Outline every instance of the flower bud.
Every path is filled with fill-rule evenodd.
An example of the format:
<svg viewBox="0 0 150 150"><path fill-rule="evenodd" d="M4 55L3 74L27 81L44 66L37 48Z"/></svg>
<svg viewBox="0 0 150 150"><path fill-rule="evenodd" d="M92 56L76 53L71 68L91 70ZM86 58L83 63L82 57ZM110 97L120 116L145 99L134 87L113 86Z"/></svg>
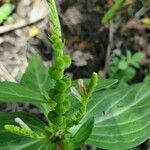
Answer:
<svg viewBox="0 0 150 150"><path fill-rule="evenodd" d="M71 86L72 82L72 80L68 77L67 76L62 79L66 84L67 88L69 88Z"/></svg>
<svg viewBox="0 0 150 150"><path fill-rule="evenodd" d="M61 80L57 82L55 88L55 90L56 88L58 92L64 93L67 89L66 83L62 80Z"/></svg>
<svg viewBox="0 0 150 150"><path fill-rule="evenodd" d="M71 106L70 100L68 99L67 99L61 104L65 106L67 110L69 110Z"/></svg>
<svg viewBox="0 0 150 150"><path fill-rule="evenodd" d="M61 93L57 94L54 98L55 102L60 103L64 102L65 98L65 94L64 93Z"/></svg>
<svg viewBox="0 0 150 150"><path fill-rule="evenodd" d="M56 112L54 111L50 111L48 114L48 119L53 123L56 117L58 116Z"/></svg>
<svg viewBox="0 0 150 150"><path fill-rule="evenodd" d="M62 69L52 69L50 72L51 79L52 77L54 80L58 80L62 79L64 75L62 74L64 74L64 70Z"/></svg>
<svg viewBox="0 0 150 150"><path fill-rule="evenodd" d="M65 68L68 68L71 64L71 57L69 55L65 55L64 54L63 59L65 63Z"/></svg>
<svg viewBox="0 0 150 150"><path fill-rule="evenodd" d="M58 57L54 60L54 68L59 69L64 69L65 67L65 63L63 59L64 58Z"/></svg>
<svg viewBox="0 0 150 150"><path fill-rule="evenodd" d="M35 132L31 130L28 130L24 128L19 127L15 125L5 124L4 129L5 127L5 130L11 133L18 135L25 136L33 138L38 138L41 136Z"/></svg>
<svg viewBox="0 0 150 150"><path fill-rule="evenodd" d="M90 97L92 93L95 89L97 85L98 80L98 76L97 73L94 72L92 75L90 82L88 86L88 92L87 90L88 97Z"/></svg>
<svg viewBox="0 0 150 150"><path fill-rule="evenodd" d="M60 115L62 116L57 116L54 120L54 124L58 126L59 126L63 125L66 119L65 120L65 116Z"/></svg>
<svg viewBox="0 0 150 150"><path fill-rule="evenodd" d="M55 95L57 94L57 90L55 89L50 89L48 95L49 93L49 97L52 99L54 99Z"/></svg>
<svg viewBox="0 0 150 150"><path fill-rule="evenodd" d="M55 110L58 115L62 115L65 114L68 109L67 108L64 104L63 106L63 102L62 104L58 104L55 109Z"/></svg>

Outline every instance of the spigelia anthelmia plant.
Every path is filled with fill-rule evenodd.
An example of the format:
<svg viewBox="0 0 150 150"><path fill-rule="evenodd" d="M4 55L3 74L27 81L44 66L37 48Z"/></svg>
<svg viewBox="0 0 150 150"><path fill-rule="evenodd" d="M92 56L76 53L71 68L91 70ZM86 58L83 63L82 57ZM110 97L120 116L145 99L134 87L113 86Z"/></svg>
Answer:
<svg viewBox="0 0 150 150"><path fill-rule="evenodd" d="M4 82L0 82L0 102L11 103L29 103L38 108L40 112L42 112L45 117L44 121L29 113L21 112L0 112L0 150L77 150L81 150L84 143L105 149L118 150L130 149L149 139L150 135L150 82L145 82L126 87L123 87L119 89L114 87L118 80L110 79L102 79L95 73L92 74L91 79L81 79L77 81L73 81L70 77L66 76L64 72L71 64L71 59L69 55L64 54L64 41L61 32L61 27L56 7L55 0L48 0L51 25L51 32L49 36L50 43L53 46L54 52L52 67L47 69L43 64L39 56L35 55L32 57L26 70L20 82L21 83Z"/></svg>

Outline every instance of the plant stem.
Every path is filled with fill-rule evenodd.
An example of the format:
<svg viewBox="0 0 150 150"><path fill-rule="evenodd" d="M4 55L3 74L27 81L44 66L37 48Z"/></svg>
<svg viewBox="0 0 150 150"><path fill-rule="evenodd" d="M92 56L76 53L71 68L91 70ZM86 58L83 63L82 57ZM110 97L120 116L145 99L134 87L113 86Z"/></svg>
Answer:
<svg viewBox="0 0 150 150"><path fill-rule="evenodd" d="M73 150L73 148L71 142L67 139L64 138L60 143L61 150Z"/></svg>

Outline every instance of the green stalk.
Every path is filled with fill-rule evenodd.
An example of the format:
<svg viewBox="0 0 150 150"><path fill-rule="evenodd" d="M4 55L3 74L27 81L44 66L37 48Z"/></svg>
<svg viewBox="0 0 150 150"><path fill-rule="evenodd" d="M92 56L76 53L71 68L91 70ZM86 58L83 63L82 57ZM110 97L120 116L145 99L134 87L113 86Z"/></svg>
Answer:
<svg viewBox="0 0 150 150"><path fill-rule="evenodd" d="M63 54L64 43L62 39L61 26L59 19L59 16L57 11L56 4L55 0L48 0L49 8L49 12L50 10L49 14L51 22L51 36L49 36L50 42L51 42L54 49L55 55L56 56L62 56Z"/></svg>
<svg viewBox="0 0 150 150"><path fill-rule="evenodd" d="M61 150L74 150L72 145L71 142L70 143L68 139L63 139L60 143Z"/></svg>
<svg viewBox="0 0 150 150"><path fill-rule="evenodd" d="M50 15L50 20L51 20L53 25L52 28L53 28L52 31L53 33L51 34L55 33L53 34L57 34L58 37L61 37L61 27L59 19L57 10L55 0L49 0L48 3L49 1Z"/></svg>

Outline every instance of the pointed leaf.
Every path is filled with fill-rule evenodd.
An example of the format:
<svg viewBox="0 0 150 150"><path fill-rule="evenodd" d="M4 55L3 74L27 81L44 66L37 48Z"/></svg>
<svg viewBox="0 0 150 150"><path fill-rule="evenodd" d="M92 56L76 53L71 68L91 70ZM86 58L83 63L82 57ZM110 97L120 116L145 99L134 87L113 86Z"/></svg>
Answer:
<svg viewBox="0 0 150 150"><path fill-rule="evenodd" d="M48 70L44 65L42 61L37 55L33 55L30 61L29 60L29 64L21 80L21 83L22 85L27 87L33 90L34 91L41 92L43 95L43 92L48 91L52 86L53 88L54 82L49 76L48 71Z"/></svg>
<svg viewBox="0 0 150 150"><path fill-rule="evenodd" d="M128 62L123 60L121 60L118 65L118 69L122 70L126 70L128 67Z"/></svg>
<svg viewBox="0 0 150 150"><path fill-rule="evenodd" d="M41 131L39 132L43 131L46 125L46 124L39 119L35 116L28 113L21 112L17 113L19 112L0 112L0 131L3 130L4 130L4 125L6 124L19 125L13 120L18 117L22 120L32 129L36 131Z"/></svg>
<svg viewBox="0 0 150 150"><path fill-rule="evenodd" d="M0 136L4 138L1 138L0 141L0 148L3 150L11 150L9 149L14 150L55 150L55 145L49 142L48 140L44 139L37 139L31 138L20 136L6 132L1 133L0 131Z"/></svg>
<svg viewBox="0 0 150 150"><path fill-rule="evenodd" d="M145 56L143 52L138 52L136 53L132 56L132 57L130 61L130 63L134 65L134 64L138 64L141 60L142 61L143 58L144 60L144 56Z"/></svg>
<svg viewBox="0 0 150 150"><path fill-rule="evenodd" d="M91 133L94 125L94 117L93 117L89 119L78 129L78 130L72 138L71 140L75 148L78 148L79 147L87 140Z"/></svg>
<svg viewBox="0 0 150 150"><path fill-rule="evenodd" d="M56 150L56 145L45 139L29 144L26 146L20 149L21 150Z"/></svg>
<svg viewBox="0 0 150 150"><path fill-rule="evenodd" d="M10 150L8 149L15 150L21 150L21 148L23 145L32 143L37 142L37 139L30 138L17 135L4 131L2 131L4 132L0 131L0 137L3 137L1 138L0 139L0 148L4 150Z"/></svg>
<svg viewBox="0 0 150 150"><path fill-rule="evenodd" d="M113 87L116 83L117 85L118 80L116 79L99 79L98 82L98 84L95 90L96 91L97 91L110 88Z"/></svg>
<svg viewBox="0 0 150 150"><path fill-rule="evenodd" d="M41 102L46 103L46 101L42 95L40 93L36 92L33 91L16 83L6 82L0 82L0 102L15 103L15 102L24 103L31 103L33 104Z"/></svg>
<svg viewBox="0 0 150 150"><path fill-rule="evenodd" d="M42 61L39 57L40 56L35 55L34 54L29 62L28 66L21 80L20 84L34 91L39 92L43 95L51 88L54 86L54 80L50 79L50 77L48 71L48 70L44 65ZM49 111L49 106L46 104L40 103L37 105L45 115L47 115Z"/></svg>
<svg viewBox="0 0 150 150"><path fill-rule="evenodd" d="M0 138L0 148L4 150L10 150L8 149L15 150L26 150L33 149L33 147L38 146L35 148L39 148L39 150L47 150L51 149L46 148L49 144L47 143L45 139L42 138L40 139L25 137L13 134L8 132L4 129L4 125L7 124L17 125L17 123L13 120L17 117L18 117L22 120L34 131L39 132L43 132L46 124L41 121L36 117L30 114L26 113L8 112L0 112L0 137L4 137L2 138Z"/></svg>
<svg viewBox="0 0 150 150"><path fill-rule="evenodd" d="M146 84L142 83L144 84L139 84L120 89L120 90L114 89L116 90L110 90L98 92L95 92L89 102L88 106L88 110L86 115L84 119L90 118L92 116L96 117L95 118L95 125L94 127L91 135L87 141L87 143L98 147L106 149L117 150L128 149L136 146L148 139L150 136L150 89L150 84Z"/></svg>

